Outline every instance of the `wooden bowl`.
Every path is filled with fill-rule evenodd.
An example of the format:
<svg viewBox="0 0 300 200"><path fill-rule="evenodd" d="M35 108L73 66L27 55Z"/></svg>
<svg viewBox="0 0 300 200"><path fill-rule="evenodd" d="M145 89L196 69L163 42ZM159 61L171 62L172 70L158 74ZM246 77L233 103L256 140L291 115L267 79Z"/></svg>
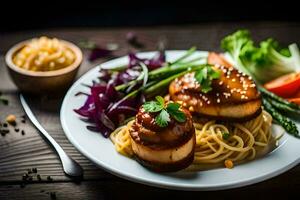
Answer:
<svg viewBox="0 0 300 200"><path fill-rule="evenodd" d="M32 40L26 40L15 45L8 51L5 57L5 61L10 75L13 81L20 91L23 92L35 94L58 94L63 92L70 87L73 81L82 62L83 57L82 52L77 46L72 43L62 40L59 41L61 42L74 52L76 58L74 62L70 65L64 68L58 70L50 71L32 71L21 68L17 66L13 63L12 59L16 53L28 43Z"/></svg>

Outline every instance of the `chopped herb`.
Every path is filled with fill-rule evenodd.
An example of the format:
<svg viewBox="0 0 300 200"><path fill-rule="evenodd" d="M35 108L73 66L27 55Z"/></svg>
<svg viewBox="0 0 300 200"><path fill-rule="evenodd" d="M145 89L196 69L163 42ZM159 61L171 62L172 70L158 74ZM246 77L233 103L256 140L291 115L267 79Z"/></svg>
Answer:
<svg viewBox="0 0 300 200"><path fill-rule="evenodd" d="M175 103L168 103L166 107L165 104L165 102L162 96L156 96L156 101L145 102L143 106L146 112L159 112L159 113L155 118L155 122L161 127L166 127L171 120L170 121L170 116L174 118L176 121L180 122L184 122L186 119L186 117L184 113L180 110L179 111L180 105L181 104Z"/></svg>
<svg viewBox="0 0 300 200"><path fill-rule="evenodd" d="M8 105L9 101L6 99L0 98L0 103L1 101L4 105Z"/></svg>
<svg viewBox="0 0 300 200"><path fill-rule="evenodd" d="M166 108L166 109L171 116L176 120L179 122L184 122L186 121L186 117L184 113L180 110L179 111L180 105L181 104L175 103L169 103Z"/></svg>
<svg viewBox="0 0 300 200"><path fill-rule="evenodd" d="M230 133L226 132L222 133L222 136L223 140L228 140L230 136Z"/></svg>
<svg viewBox="0 0 300 200"><path fill-rule="evenodd" d="M143 108L144 108L146 112L157 112L161 111L164 107L164 105L161 105L159 102L155 101L148 101L150 102L145 102L143 106Z"/></svg>
<svg viewBox="0 0 300 200"><path fill-rule="evenodd" d="M155 117L155 122L161 127L165 127L169 124L167 123L170 122L170 116L168 112L164 109Z"/></svg>
<svg viewBox="0 0 300 200"><path fill-rule="evenodd" d="M8 105L9 101L8 100L3 98L2 96L2 92L0 90L0 103L1 101L4 105Z"/></svg>
<svg viewBox="0 0 300 200"><path fill-rule="evenodd" d="M217 79L219 79L221 74L220 72L213 69L212 66L208 65L205 66L199 70L195 72L195 77L196 81L200 84L201 91L205 93L206 93L212 90L211 86L212 80Z"/></svg>
<svg viewBox="0 0 300 200"><path fill-rule="evenodd" d="M3 123L3 127L8 127L8 124L7 123Z"/></svg>

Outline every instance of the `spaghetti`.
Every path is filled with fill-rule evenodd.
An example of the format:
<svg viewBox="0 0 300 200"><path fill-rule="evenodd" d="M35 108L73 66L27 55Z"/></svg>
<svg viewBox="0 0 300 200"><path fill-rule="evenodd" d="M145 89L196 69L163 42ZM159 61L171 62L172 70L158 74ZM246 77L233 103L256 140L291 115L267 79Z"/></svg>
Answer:
<svg viewBox="0 0 300 200"><path fill-rule="evenodd" d="M271 131L272 117L267 112L263 111L259 116L254 119L244 123L216 123L216 121L210 121L202 123L196 122L194 124L196 136L196 144L194 156L194 160L192 168L196 169L200 169L202 164L210 164L225 163L229 161L234 162L240 161L248 159L253 159L257 156L257 152L262 151L267 147L270 142L272 136ZM131 138L129 130L134 121L130 121L127 125L118 128L111 134L110 138L114 144L117 151L123 155L130 157L134 156L131 147ZM228 134L226 138L225 139L224 134Z"/></svg>

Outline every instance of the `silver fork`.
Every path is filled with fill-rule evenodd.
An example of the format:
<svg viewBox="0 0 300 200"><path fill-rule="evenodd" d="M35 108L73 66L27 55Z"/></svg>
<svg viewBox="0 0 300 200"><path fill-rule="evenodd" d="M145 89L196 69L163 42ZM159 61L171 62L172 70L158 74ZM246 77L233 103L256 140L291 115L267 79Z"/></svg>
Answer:
<svg viewBox="0 0 300 200"><path fill-rule="evenodd" d="M20 100L24 110L28 117L35 126L44 137L46 140L50 142L50 143L56 151L61 161L63 168L64 172L68 175L74 177L79 177L83 175L83 170L81 166L74 160L68 156L62 148L51 136L42 126L38 121L32 112L30 108L22 94L20 94Z"/></svg>

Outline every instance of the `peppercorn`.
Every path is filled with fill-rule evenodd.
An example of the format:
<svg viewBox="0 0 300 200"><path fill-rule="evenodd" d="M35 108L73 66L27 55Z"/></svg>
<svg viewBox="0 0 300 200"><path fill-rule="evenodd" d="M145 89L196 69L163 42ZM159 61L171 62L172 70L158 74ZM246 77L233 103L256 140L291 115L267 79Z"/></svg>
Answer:
<svg viewBox="0 0 300 200"><path fill-rule="evenodd" d="M47 180L49 181L53 181L53 179L49 176L47 176Z"/></svg>
<svg viewBox="0 0 300 200"><path fill-rule="evenodd" d="M34 173L37 173L37 168L33 168L30 170Z"/></svg>
<svg viewBox="0 0 300 200"><path fill-rule="evenodd" d="M56 193L54 192L50 192L50 198L52 199L56 199Z"/></svg>
<svg viewBox="0 0 300 200"><path fill-rule="evenodd" d="M41 178L41 175L39 174L37 174L37 180L39 181L43 180Z"/></svg>

